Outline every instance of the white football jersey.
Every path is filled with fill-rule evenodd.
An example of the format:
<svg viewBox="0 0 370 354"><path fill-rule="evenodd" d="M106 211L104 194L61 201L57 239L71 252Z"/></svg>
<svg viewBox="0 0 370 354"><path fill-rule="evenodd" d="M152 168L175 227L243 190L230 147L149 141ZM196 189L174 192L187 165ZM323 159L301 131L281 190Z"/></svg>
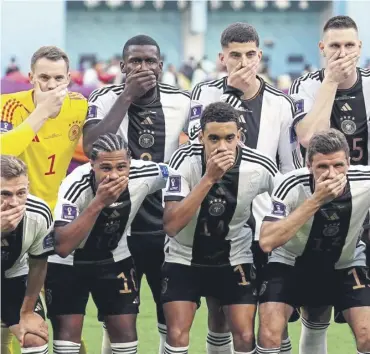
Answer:
<svg viewBox="0 0 370 354"><path fill-rule="evenodd" d="M362 233L362 226L370 206L370 166L350 166L347 176L347 185L343 195L324 205L300 228L295 237L282 246L273 251L268 262L278 262L291 265L300 264L311 266L316 265L334 267L338 269L365 265L366 260L364 243L360 240ZM265 217L264 221L274 221L285 218L302 204L306 200L312 197L314 190L314 183L313 176L306 167L283 176L282 180L276 186L272 196L273 204L272 211Z"/></svg>
<svg viewBox="0 0 370 354"><path fill-rule="evenodd" d="M245 147L239 147L234 167L227 172L220 181L214 184L198 210L191 220L175 237L171 237L165 247L165 258L167 262L179 263L187 265L214 266L237 265L243 263L253 263L250 248L253 236L247 232L245 222L250 217L252 202L258 194L273 191L274 179L279 173L275 163L267 156L255 150ZM205 172L204 150L202 145L193 143L179 148L172 157L170 163L171 169L164 198L165 202L179 201L188 196L194 187L198 184Z"/></svg>
<svg viewBox="0 0 370 354"><path fill-rule="evenodd" d="M128 188L122 194L116 202L102 210L89 235L72 254L64 259L56 255L49 257L49 262L71 265L79 263L117 262L130 256L127 244L127 232L138 210L146 196L155 192L165 187L168 175L167 165L139 160L131 160ZM75 220L88 206L95 196L95 179L91 164L87 163L77 168L63 181L59 190L58 199L55 211L55 227L62 226Z"/></svg>
<svg viewBox="0 0 370 354"><path fill-rule="evenodd" d="M32 195L28 195L26 205L26 209L24 217L15 230L1 239L1 270L6 279L28 274L29 269L28 264L28 257L35 258L41 257L46 258L54 252L53 223L52 214L47 204L42 200Z"/></svg>
<svg viewBox="0 0 370 354"><path fill-rule="evenodd" d="M188 134L191 141L197 143L200 129L200 118L205 107L212 103L221 101L229 103L240 112L241 138L245 145L262 152L278 163L279 170L284 174L302 166L302 159L299 146L291 129L295 112L294 102L289 96L269 85L260 78L261 88L253 99L240 101L235 95L223 94L227 84L227 76L222 79L200 83L193 89L190 115L188 123ZM263 218L271 208L271 201L268 195L264 194L257 197L253 204L252 214L248 224L256 240L258 240L261 225Z"/></svg>

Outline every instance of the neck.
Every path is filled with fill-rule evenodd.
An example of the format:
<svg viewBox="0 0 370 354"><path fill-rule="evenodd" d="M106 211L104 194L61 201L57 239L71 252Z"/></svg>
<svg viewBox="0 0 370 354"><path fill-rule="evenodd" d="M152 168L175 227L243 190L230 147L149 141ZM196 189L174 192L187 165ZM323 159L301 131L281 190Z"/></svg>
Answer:
<svg viewBox="0 0 370 354"><path fill-rule="evenodd" d="M141 97L134 101L134 104L141 105L147 105L154 102L153 101L157 98L158 93L156 88L150 96Z"/></svg>
<svg viewBox="0 0 370 354"><path fill-rule="evenodd" d="M253 98L256 95L260 88L261 84L260 80L256 77L255 77L248 86L249 87L245 90L242 98L246 100Z"/></svg>
<svg viewBox="0 0 370 354"><path fill-rule="evenodd" d="M349 89L354 86L357 81L358 77L357 70L356 68L349 76L347 79L338 85L338 89Z"/></svg>

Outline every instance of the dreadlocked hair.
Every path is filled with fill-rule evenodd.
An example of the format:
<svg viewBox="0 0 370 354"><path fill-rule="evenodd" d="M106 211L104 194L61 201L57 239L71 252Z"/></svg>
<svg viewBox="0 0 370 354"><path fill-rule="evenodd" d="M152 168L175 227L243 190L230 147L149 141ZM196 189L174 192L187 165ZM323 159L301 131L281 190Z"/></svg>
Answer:
<svg viewBox="0 0 370 354"><path fill-rule="evenodd" d="M112 152L122 150L126 150L128 157L131 157L131 154L128 145L127 141L122 137L118 135L111 133L107 133L99 136L97 140L93 143L91 153L91 160L95 161L98 157L98 154L102 152Z"/></svg>

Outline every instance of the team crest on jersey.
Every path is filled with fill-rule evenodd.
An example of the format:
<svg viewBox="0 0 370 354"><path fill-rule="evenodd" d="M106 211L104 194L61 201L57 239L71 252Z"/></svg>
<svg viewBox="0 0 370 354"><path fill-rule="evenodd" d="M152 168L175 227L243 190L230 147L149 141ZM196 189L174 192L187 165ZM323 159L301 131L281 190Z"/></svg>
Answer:
<svg viewBox="0 0 370 354"><path fill-rule="evenodd" d="M240 135L240 140L244 145L246 141L246 137L247 129L245 129L241 128L239 133Z"/></svg>
<svg viewBox="0 0 370 354"><path fill-rule="evenodd" d="M93 105L92 105L88 107L87 117L86 117L87 119L96 118L97 116L97 106Z"/></svg>
<svg viewBox="0 0 370 354"><path fill-rule="evenodd" d="M200 117L202 113L202 107L203 109L202 105L198 105L191 108L190 120L191 120L195 119L200 118Z"/></svg>
<svg viewBox="0 0 370 354"><path fill-rule="evenodd" d="M324 236L328 237L332 237L338 234L340 229L340 223L335 223L333 224L325 225L323 232Z"/></svg>
<svg viewBox="0 0 370 354"><path fill-rule="evenodd" d="M304 112L304 100L302 99L298 100L297 100L293 103L295 103L295 114L298 114Z"/></svg>
<svg viewBox="0 0 370 354"><path fill-rule="evenodd" d="M357 127L355 123L355 117L347 116L345 116L340 118L341 122L341 128L344 134L345 133L347 135L353 135L356 131Z"/></svg>
<svg viewBox="0 0 370 354"><path fill-rule="evenodd" d="M73 220L77 217L77 208L68 204L63 204L62 207L62 217L63 219L72 221Z"/></svg>
<svg viewBox="0 0 370 354"><path fill-rule="evenodd" d="M283 203L279 202L273 201L273 205L272 214L278 216L286 216L286 207Z"/></svg>
<svg viewBox="0 0 370 354"><path fill-rule="evenodd" d="M69 125L70 127L70 129L68 135L70 140L73 141L77 139L80 135L81 131L81 128L77 121L74 121L73 123Z"/></svg>
<svg viewBox="0 0 370 354"><path fill-rule="evenodd" d="M143 148L149 148L153 146L155 142L155 138L154 136L155 132L153 131L148 130L144 130L139 132L140 136L139 137L139 145Z"/></svg>
<svg viewBox="0 0 370 354"><path fill-rule="evenodd" d="M214 199L210 201L209 212L210 215L215 216L220 216L224 213L226 209L225 204L226 206L226 201L222 199Z"/></svg>
<svg viewBox="0 0 370 354"><path fill-rule="evenodd" d="M163 178L167 179L169 175L168 169L169 168L165 165L160 164L159 167Z"/></svg>
<svg viewBox="0 0 370 354"><path fill-rule="evenodd" d="M106 224L104 229L104 233L109 234L111 234L117 232L120 226L120 221L118 220L114 220L116 221L111 221L107 223Z"/></svg>
<svg viewBox="0 0 370 354"><path fill-rule="evenodd" d="M169 179L168 192L180 192L181 190L181 176L171 176Z"/></svg>
<svg viewBox="0 0 370 354"><path fill-rule="evenodd" d="M4 121L0 121L0 132L5 133L3 132L7 132L13 129L13 124L9 122Z"/></svg>
<svg viewBox="0 0 370 354"><path fill-rule="evenodd" d="M44 239L43 242L43 249L48 249L53 247L54 245L54 240L53 233L48 234Z"/></svg>

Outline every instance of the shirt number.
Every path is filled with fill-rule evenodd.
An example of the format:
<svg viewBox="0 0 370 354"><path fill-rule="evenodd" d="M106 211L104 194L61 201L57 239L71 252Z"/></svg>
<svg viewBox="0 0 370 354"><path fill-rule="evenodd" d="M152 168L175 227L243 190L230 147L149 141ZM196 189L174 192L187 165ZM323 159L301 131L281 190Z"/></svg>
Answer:
<svg viewBox="0 0 370 354"><path fill-rule="evenodd" d="M55 163L55 159L56 155L54 154L50 156L49 155L48 160L50 160L50 166L49 171L44 174L46 175L51 175L55 174L54 165Z"/></svg>
<svg viewBox="0 0 370 354"><path fill-rule="evenodd" d="M358 157L352 157L352 161L356 161L354 162L360 161L363 157L363 149L362 147L357 145L358 143L362 143L363 139L361 138L354 138L353 140L352 151L358 151Z"/></svg>

